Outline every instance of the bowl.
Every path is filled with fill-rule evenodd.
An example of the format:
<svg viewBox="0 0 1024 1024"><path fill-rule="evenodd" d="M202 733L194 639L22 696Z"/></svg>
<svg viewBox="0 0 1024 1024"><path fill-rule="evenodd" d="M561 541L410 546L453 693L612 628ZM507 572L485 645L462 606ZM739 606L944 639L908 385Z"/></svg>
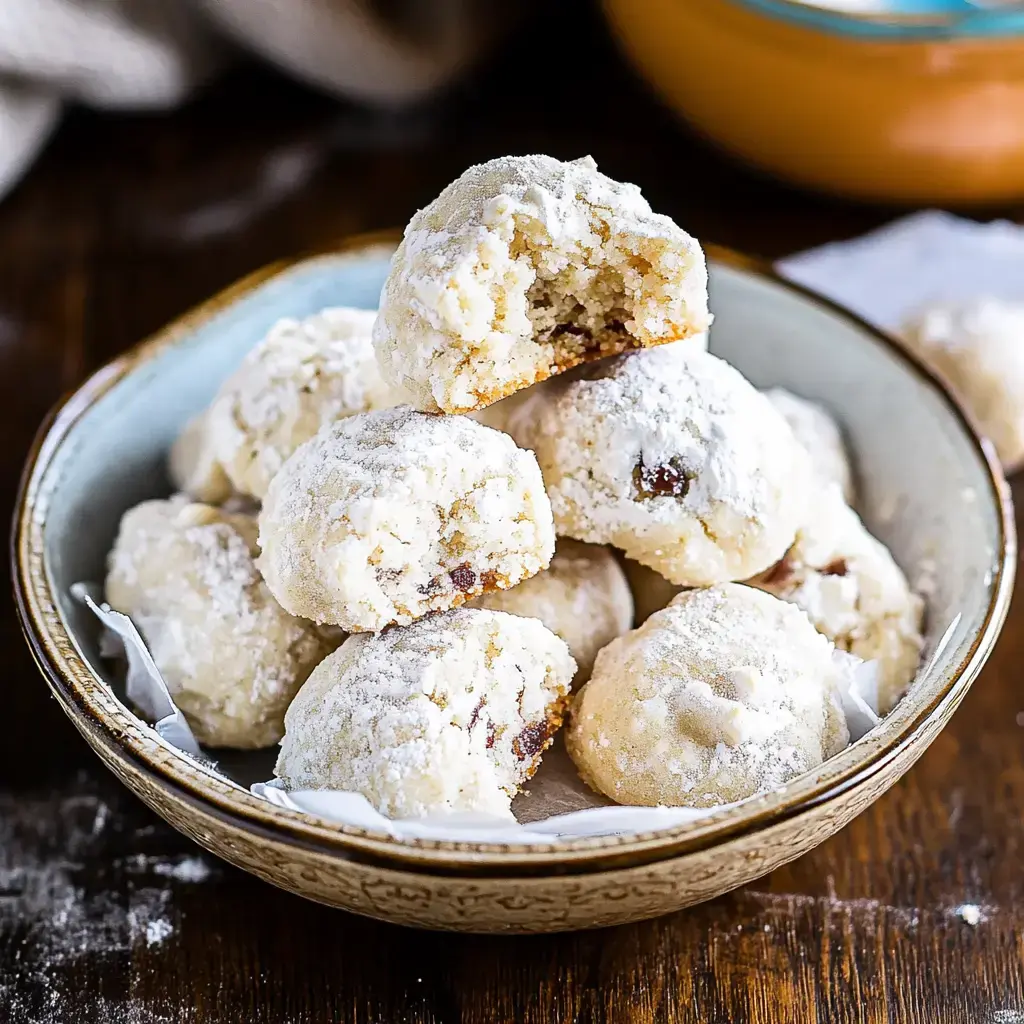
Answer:
<svg viewBox="0 0 1024 1024"><path fill-rule="evenodd" d="M803 186L860 199L906 203L992 203L1024 197L1024 12L1011 8L978 9L926 19L865 17L811 8L789 0L603 0L607 17L626 54L666 101L707 138L759 168Z"/></svg>
<svg viewBox="0 0 1024 1024"><path fill-rule="evenodd" d="M823 765L780 789L682 826L648 832L529 844L397 840L384 831L351 827L274 806L250 793L248 784L268 778L273 752L225 757L220 776L163 744L125 705L119 680L100 656L97 623L68 594L73 581L101 579L121 513L140 500L168 493L164 453L187 418L205 405L222 379L271 324L282 315L303 316L330 304L375 305L396 238L356 238L337 251L259 271L99 370L45 422L25 467L13 532L14 578L21 622L37 662L58 701L103 761L147 804L204 848L266 880L315 900L378 918L425 927L482 931L552 931L613 924L657 915L707 899L754 879L822 842L872 802L904 773L946 724L992 649L1008 607L1016 558L1010 496L991 448L979 440L943 386L885 337L827 302L782 282L762 267L722 250L711 250L712 349L736 364L759 386L781 385L828 404L843 423L858 459L867 523L890 544L909 573L928 562L933 583L927 633L926 665L906 697L878 728Z"/></svg>

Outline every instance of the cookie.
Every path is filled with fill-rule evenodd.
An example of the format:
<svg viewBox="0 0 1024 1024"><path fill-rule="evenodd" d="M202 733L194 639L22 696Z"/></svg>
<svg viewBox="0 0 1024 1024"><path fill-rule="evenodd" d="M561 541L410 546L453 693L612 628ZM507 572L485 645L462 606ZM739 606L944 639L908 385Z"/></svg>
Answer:
<svg viewBox="0 0 1024 1024"><path fill-rule="evenodd" d="M926 310L904 326L902 334L907 346L957 393L982 433L990 438L1004 467L1011 471L1024 464L1024 304L985 298L958 305L939 305Z"/></svg>
<svg viewBox="0 0 1024 1024"><path fill-rule="evenodd" d="M923 641L921 634L924 605L885 546L868 532L855 512L846 505L837 486L830 487L813 503L807 524L799 530L795 544L778 564L749 583L801 608L818 630L839 647L866 661L878 662L879 713L887 714L912 682L919 666Z"/></svg>
<svg viewBox="0 0 1024 1024"><path fill-rule="evenodd" d="M301 321L285 319L278 322L221 387L204 419L208 446L237 492L262 499L273 477L297 447L315 435L322 425L354 414L394 405L392 394L380 375L370 338L375 312L349 308L328 308Z"/></svg>
<svg viewBox="0 0 1024 1024"><path fill-rule="evenodd" d="M289 789L330 789L361 793L378 812L397 819L455 812L479 812L511 819L510 800L533 774L561 721L575 665L565 644L538 621L487 610L462 608L379 633L353 635L316 669L289 708L276 773Z"/></svg>
<svg viewBox="0 0 1024 1024"><path fill-rule="evenodd" d="M567 163L536 155L500 158L470 168L409 222L382 292L374 341L385 380L405 392L411 405L428 412L464 413L475 410L578 364L629 349L653 346L701 335L709 325L706 264L699 244L667 217L654 213L635 185L617 183L599 172L590 157Z"/></svg>
<svg viewBox="0 0 1024 1024"><path fill-rule="evenodd" d="M778 787L844 749L850 738L838 695L839 673L851 671L798 608L749 587L727 584L682 593L637 629L614 641L599 654L592 677L575 698L565 743L582 777L594 789L621 804L706 807L740 800Z"/></svg>
<svg viewBox="0 0 1024 1024"><path fill-rule="evenodd" d="M250 516L229 514L180 496L171 499L145 502L125 513L109 561L106 589L107 603L131 618L143 636L173 698L202 744L248 749L271 746L283 736L285 708L311 671L340 641L281 609L256 570L256 522Z"/></svg>
<svg viewBox="0 0 1024 1024"><path fill-rule="evenodd" d="M608 543L682 587L748 578L777 561L792 543L810 490L810 459L774 406L727 363L705 352L673 344L610 359L540 391L512 415L510 431L521 444L537 452L559 534L594 543Z"/></svg>
<svg viewBox="0 0 1024 1024"><path fill-rule="evenodd" d="M665 608L683 588L671 583L660 574L632 559L622 559L625 574L629 584L634 604L634 623L640 625L655 612Z"/></svg>
<svg viewBox="0 0 1024 1024"><path fill-rule="evenodd" d="M260 516L261 571L275 597L292 613L350 631L379 630L390 624L407 624L429 612L450 609L483 592L509 588L547 567L555 548L551 509L534 455L518 448L509 436L460 416L438 417L401 407L336 420L294 453L270 484Z"/></svg>
<svg viewBox="0 0 1024 1024"><path fill-rule="evenodd" d="M622 570L614 556L607 548L562 539L557 542L554 556L548 568L511 589L493 592L474 599L473 606L536 618L566 642L578 668L575 684L580 685L589 677L596 657L601 648L631 628L633 619L633 605L630 590Z"/></svg>
<svg viewBox="0 0 1024 1024"><path fill-rule="evenodd" d="M188 495L197 501L214 505L218 505L230 498L233 492L232 485L217 457L210 442L205 410L190 420L172 446L168 462L168 474L176 490Z"/></svg>
<svg viewBox="0 0 1024 1024"><path fill-rule="evenodd" d="M763 392L785 419L797 440L804 446L810 456L812 471L821 483L838 485L847 503L854 504L855 493L851 461L838 423L822 405L800 397L782 388L773 388Z"/></svg>

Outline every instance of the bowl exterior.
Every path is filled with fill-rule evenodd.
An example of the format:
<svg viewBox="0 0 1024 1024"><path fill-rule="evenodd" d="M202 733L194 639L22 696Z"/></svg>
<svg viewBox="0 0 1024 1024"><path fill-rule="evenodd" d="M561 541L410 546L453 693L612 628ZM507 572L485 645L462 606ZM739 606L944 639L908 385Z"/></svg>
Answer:
<svg viewBox="0 0 1024 1024"><path fill-rule="evenodd" d="M811 188L872 201L977 203L1016 199L1024 195L1024 44L1020 38L966 38L882 40L837 34L767 16L733 0L604 0L607 17L628 56L671 106L711 140L759 168Z"/></svg>
<svg viewBox="0 0 1024 1024"><path fill-rule="evenodd" d="M167 786L166 782L125 757L120 749L90 727L86 718L57 691L60 703L101 759L127 787L176 829L213 854L274 885L310 900L390 923L435 930L481 933L538 934L613 926L661 916L708 900L758 879L819 845L857 816L904 774L939 732L959 702L952 703L918 736L878 771L829 800L767 828L680 856L616 870L565 874L554 872L522 877L499 877L436 873L403 869L372 859L343 856L334 851L257 830L248 822L226 815Z"/></svg>

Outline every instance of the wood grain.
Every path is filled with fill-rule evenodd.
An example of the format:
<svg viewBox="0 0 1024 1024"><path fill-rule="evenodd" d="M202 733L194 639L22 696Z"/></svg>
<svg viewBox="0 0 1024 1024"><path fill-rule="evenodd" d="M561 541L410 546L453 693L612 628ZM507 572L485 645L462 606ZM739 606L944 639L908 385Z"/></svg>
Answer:
<svg viewBox="0 0 1024 1024"><path fill-rule="evenodd" d="M63 1024L408 1022L903 1021L1021 1024L1024 1020L1024 607L1016 606L994 656L950 726L904 780L832 841L754 886L695 909L644 924L590 933L529 939L438 936L381 925L301 901L208 859L205 881L174 876L195 850L135 802L100 766L46 694L5 597L0 623L8 735L0 745L0 1020ZM408 115L371 115L317 97L267 72L243 67L186 110L169 117L110 119L74 113L26 183L0 205L0 428L0 483L9 505L29 440L50 404L102 361L264 261L325 245L342 234L400 224L470 162L504 152L546 151L566 158L590 151L608 173L639 182L653 203L704 238L770 257L867 230L894 213L811 198L752 176L719 158L658 108L577 4L544 30L587 58L573 74L525 75L521 54L536 25L452 95Z"/></svg>

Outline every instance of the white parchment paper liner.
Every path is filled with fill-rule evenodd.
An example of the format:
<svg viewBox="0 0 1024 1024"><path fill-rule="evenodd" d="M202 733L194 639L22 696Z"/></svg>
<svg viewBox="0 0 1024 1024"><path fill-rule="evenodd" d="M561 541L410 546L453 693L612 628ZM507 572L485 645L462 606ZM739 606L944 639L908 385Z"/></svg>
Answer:
<svg viewBox="0 0 1024 1024"><path fill-rule="evenodd" d="M449 815L413 820L391 820L378 813L360 793L332 791L286 791L277 780L253 785L250 792L277 806L304 812L348 825L383 832L399 839L423 839L493 843L534 843L651 831L686 824L722 810L725 805L699 809L687 808L617 806L589 789L579 778L559 739L546 754L538 774L512 804L516 821L481 815ZM156 738L216 772L216 762L196 741L135 626L128 617L99 601L95 584L75 584L71 593L100 619L108 633L108 642L119 644L128 663L128 699L157 722L153 728ZM876 667L838 651L834 655L844 668L839 696L847 715L853 742L878 723Z"/></svg>

